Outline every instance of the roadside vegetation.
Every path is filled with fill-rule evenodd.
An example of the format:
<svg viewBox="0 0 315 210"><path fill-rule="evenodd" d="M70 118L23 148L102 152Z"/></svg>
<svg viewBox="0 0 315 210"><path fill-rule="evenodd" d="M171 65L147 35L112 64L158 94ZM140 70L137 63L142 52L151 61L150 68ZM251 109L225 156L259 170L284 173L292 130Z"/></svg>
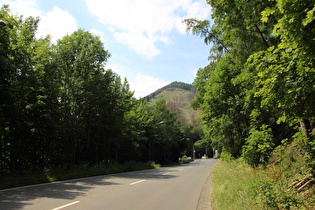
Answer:
<svg viewBox="0 0 315 210"><path fill-rule="evenodd" d="M225 210L234 209L242 209L246 210L257 209L261 209L256 204L255 190L257 193L259 188L259 183L267 178L264 176L257 179L258 177L257 171L250 167L240 162L236 161L228 161L220 160L216 165L213 171L213 177L212 182L213 186L212 201L212 206L214 210L227 209Z"/></svg>
<svg viewBox="0 0 315 210"><path fill-rule="evenodd" d="M213 197L215 209L314 209L315 159L315 31L315 5L313 0L206 0L211 7L211 20L186 19L187 31L202 37L210 49L209 64L203 68L199 69L193 84L197 91L197 95L192 102L192 106L197 109L201 109L204 136L200 142L210 145L214 150L218 150L222 160L234 160L230 162L220 161L214 173L215 188Z"/></svg>
<svg viewBox="0 0 315 210"><path fill-rule="evenodd" d="M315 187L312 182L312 178L310 173L311 169L307 165L304 158L305 151L297 149L295 142L279 147L274 151L270 160L269 164L253 167L246 163L243 158L235 159L221 159L216 165L213 172L213 184L212 205L214 210L227 209L242 209L247 210L272 209L314 209L315 205Z"/></svg>

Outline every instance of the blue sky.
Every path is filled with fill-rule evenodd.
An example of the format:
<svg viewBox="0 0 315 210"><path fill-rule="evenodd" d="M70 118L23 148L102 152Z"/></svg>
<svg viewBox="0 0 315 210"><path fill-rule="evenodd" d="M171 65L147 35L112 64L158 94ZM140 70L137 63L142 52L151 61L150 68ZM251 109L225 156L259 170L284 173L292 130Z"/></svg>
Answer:
<svg viewBox="0 0 315 210"><path fill-rule="evenodd" d="M210 19L211 7L206 4L205 0L0 0L0 4L9 4L13 14L28 16L40 17L40 21L37 36L40 37L50 34L53 42L65 35L69 34L78 29L82 28L100 36L104 44L105 49L109 51L112 55L106 65L106 69L111 69L123 78L127 78L130 85L131 90L135 91L135 98L143 97L164 86L174 81L178 81L188 83L193 83L197 70L207 65L210 47L206 45L201 38L193 35L186 33L185 26L181 21L185 18Z"/></svg>

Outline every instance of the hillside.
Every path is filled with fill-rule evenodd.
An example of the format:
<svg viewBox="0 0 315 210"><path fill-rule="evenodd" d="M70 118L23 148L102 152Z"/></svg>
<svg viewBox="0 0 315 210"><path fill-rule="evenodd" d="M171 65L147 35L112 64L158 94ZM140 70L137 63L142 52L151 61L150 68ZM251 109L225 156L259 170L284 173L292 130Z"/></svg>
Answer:
<svg viewBox="0 0 315 210"><path fill-rule="evenodd" d="M144 98L150 104L154 104L157 100L165 99L167 104L167 108L171 111L176 113L177 117L181 124L181 125L185 125L189 124L193 125L197 123L200 115L200 110L193 110L190 105L191 100L195 97L196 91L194 87L190 84L179 82L174 82L162 88L157 90Z"/></svg>

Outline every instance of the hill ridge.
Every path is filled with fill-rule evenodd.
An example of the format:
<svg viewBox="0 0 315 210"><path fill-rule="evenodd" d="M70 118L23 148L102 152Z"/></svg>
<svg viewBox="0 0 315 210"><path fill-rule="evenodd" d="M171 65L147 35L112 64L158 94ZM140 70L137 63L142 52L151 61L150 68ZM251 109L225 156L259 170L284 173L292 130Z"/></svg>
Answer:
<svg viewBox="0 0 315 210"><path fill-rule="evenodd" d="M155 96L159 94L165 90L173 88L176 88L184 90L190 91L195 94L196 92L196 90L192 84L190 84L182 82L174 81L176 82L171 82L171 83L159 89L148 95L144 97L144 100L149 101L155 97Z"/></svg>
<svg viewBox="0 0 315 210"><path fill-rule="evenodd" d="M155 91L144 98L149 104L153 104L159 100L164 99L166 100L166 104L168 109L172 112L176 112L177 119L183 126L188 124L195 125L198 121L200 114L200 110L195 110L190 106L190 102L192 101L195 96L196 92L197 92L193 85L182 82L177 82L177 81L169 84Z"/></svg>

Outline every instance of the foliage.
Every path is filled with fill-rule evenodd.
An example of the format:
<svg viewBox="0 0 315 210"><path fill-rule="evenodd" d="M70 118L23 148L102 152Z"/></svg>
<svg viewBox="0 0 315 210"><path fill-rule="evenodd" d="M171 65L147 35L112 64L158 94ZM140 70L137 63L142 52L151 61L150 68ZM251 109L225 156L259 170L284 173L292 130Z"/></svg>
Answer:
<svg viewBox="0 0 315 210"><path fill-rule="evenodd" d="M258 172L266 173L271 179L262 179L260 188L255 187L251 190L257 193L258 203L258 209L309 209L314 208L314 189L311 179L306 186L310 189L297 190L295 181L305 178L299 176L314 176L314 164L315 102L314 80L315 76L315 37L314 1L308 0L265 0L261 1L227 0L207 0L212 9L212 21L191 19L184 20L189 31L204 38L206 44L211 44L209 66L199 69L194 84L198 92L192 103L193 107L201 109L205 138L212 143L213 148L220 151L220 156L226 159L240 158L256 168ZM227 191L222 193L225 197L232 190L226 186ZM260 163L265 166L266 170L259 169ZM238 209L245 205L239 204L233 209ZM238 193L230 197L241 197ZM219 209L230 209L228 205ZM240 171L248 172L246 167ZM222 199L219 203L228 203ZM232 201L229 205L234 206ZM220 184L226 182L221 180ZM225 179L234 179L230 177Z"/></svg>
<svg viewBox="0 0 315 210"><path fill-rule="evenodd" d="M257 165L262 164L266 165L268 162L270 157L273 150L274 145L272 141L272 136L271 129L266 126L262 126L261 130L256 130L254 129L250 131L250 135L246 140L246 144L243 148L243 152L242 152L244 159L249 165L254 166L259 166Z"/></svg>
<svg viewBox="0 0 315 210"><path fill-rule="evenodd" d="M305 137L303 130L301 130L295 134L293 138L296 140L291 143L295 148L297 148L302 155L303 159L305 162L306 167L309 169L311 174L315 174L315 137L313 133L308 137L309 138Z"/></svg>
<svg viewBox="0 0 315 210"><path fill-rule="evenodd" d="M176 114L172 112L167 109L165 100L161 100L149 107L149 112L153 117L153 124L151 124L151 127L147 128L146 133L150 139L148 143L149 143L149 150L151 157L149 155L149 160L154 157L154 161L164 164L167 163L176 162L180 156L181 152L184 148L184 133L180 125L179 121L177 121ZM155 151L150 152L151 148L155 148Z"/></svg>
<svg viewBox="0 0 315 210"><path fill-rule="evenodd" d="M185 135L175 115L167 109L165 101L157 102L155 106L150 106L143 100L135 99L127 81L122 79L110 69L105 68L107 62L110 57L110 53L105 48L99 37L94 35L87 31L80 29L60 39L55 43L51 43L50 36L38 39L35 36L39 20L32 17L25 18L11 15L9 6L3 6L0 11L0 18L6 22L7 26L0 28L0 62L1 68L0 81L0 176L4 178L13 174L33 172L38 171L39 173L56 168L66 168L70 170L85 165L110 164L116 162L122 164L128 161L166 163L177 162L187 145L183 143Z"/></svg>
<svg viewBox="0 0 315 210"><path fill-rule="evenodd" d="M292 141L283 141L283 145L278 146L273 153L270 164L265 169L269 179L260 186L257 197L263 207L269 209L311 209L315 207L314 190L314 186L310 185L306 185L302 189L300 184L301 180L305 179L311 171L306 162L304 146L300 145L301 139L297 138Z"/></svg>
<svg viewBox="0 0 315 210"><path fill-rule="evenodd" d="M244 163L241 159L230 161L219 161L216 165L213 172L213 184L212 205L214 209L313 209L315 205L314 187L310 187L302 193L298 193L292 184L303 177L303 172L304 162L298 151L291 148L291 156L284 152L275 154L277 155L271 158L279 159L280 157L283 162L278 164L271 164L266 167L258 167L254 168ZM286 146L281 149L288 150L290 147ZM302 173L297 177L296 172ZM295 158L296 162L292 162L292 158Z"/></svg>
<svg viewBox="0 0 315 210"><path fill-rule="evenodd" d="M211 146L211 142L206 139L202 139L200 140L199 140L194 143L194 147L195 153L196 158L201 158L205 155L210 158L214 157L213 156L213 150Z"/></svg>
<svg viewBox="0 0 315 210"><path fill-rule="evenodd" d="M187 160L188 156L187 158L187 155L184 155L184 157L183 155L181 159L183 160Z"/></svg>
<svg viewBox="0 0 315 210"><path fill-rule="evenodd" d="M245 209L243 210L252 209L262 209L256 202L256 197L260 184L266 180L267 176L264 174L259 175L253 168L247 166L236 161L224 161L220 160L216 165L213 170L213 176L212 180L213 185L212 204L213 209Z"/></svg>
<svg viewBox="0 0 315 210"><path fill-rule="evenodd" d="M201 108L205 135L211 141L214 148L231 154L235 158L240 157L245 151L245 157L260 157L262 151L250 147L254 138L264 139L256 136L266 132L252 132L253 129L257 131L265 124L271 129L272 137L265 143L271 147L281 145L281 140L292 137L297 129L293 125L300 123L301 128L305 130L304 135L308 140L313 129L315 129L314 96L314 41L312 34L314 34L314 4L311 0L301 1L294 0L250 1L236 0L222 1L207 0L212 8L212 15L213 21L190 19L184 21L187 25L187 30L204 38L207 44L212 44L209 66L199 69L194 84L198 92L192 103L194 108ZM267 158L262 161L252 161L254 166L258 162L265 162ZM265 153L270 153L267 145Z"/></svg>

